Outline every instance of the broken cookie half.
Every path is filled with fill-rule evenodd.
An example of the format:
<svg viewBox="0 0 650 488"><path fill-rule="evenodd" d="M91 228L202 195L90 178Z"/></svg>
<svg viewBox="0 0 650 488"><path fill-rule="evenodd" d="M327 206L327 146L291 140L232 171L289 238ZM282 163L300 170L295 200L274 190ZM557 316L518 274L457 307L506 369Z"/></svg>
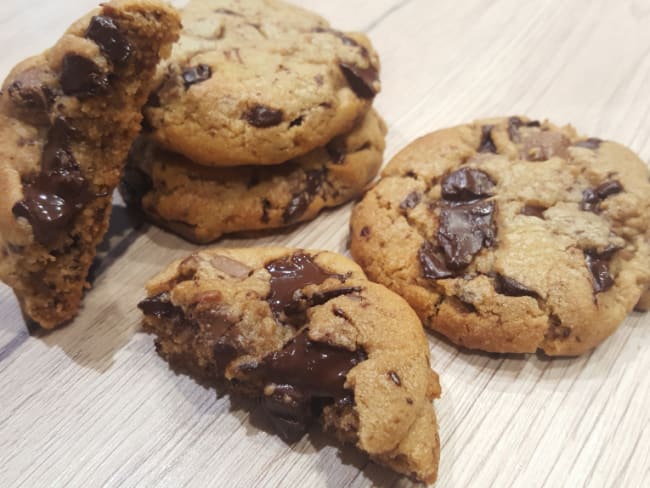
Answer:
<svg viewBox="0 0 650 488"><path fill-rule="evenodd" d="M207 381L225 381L231 391L260 398L263 409L278 434L289 443L300 439L315 421L343 442L353 444L376 461L415 479L431 483L436 479L439 454L438 428L432 402L441 393L437 375L430 369L428 344L418 317L404 300L382 286L369 282L359 267L347 259L334 253L274 248L259 249L218 249L201 251L175 263L147 284L148 297L139 305L145 316L145 329L157 335L156 345L160 355L175 367Z"/></svg>
<svg viewBox="0 0 650 488"><path fill-rule="evenodd" d="M52 48L17 65L7 77L0 93L0 279L12 287L26 315L45 328L52 328L73 318L78 310L96 247L106 232L110 215L112 194L121 176L128 151L140 128L142 108L150 92L156 67L161 58L168 55L180 29L180 20L176 10L164 3L147 0L114 0L74 23Z"/></svg>

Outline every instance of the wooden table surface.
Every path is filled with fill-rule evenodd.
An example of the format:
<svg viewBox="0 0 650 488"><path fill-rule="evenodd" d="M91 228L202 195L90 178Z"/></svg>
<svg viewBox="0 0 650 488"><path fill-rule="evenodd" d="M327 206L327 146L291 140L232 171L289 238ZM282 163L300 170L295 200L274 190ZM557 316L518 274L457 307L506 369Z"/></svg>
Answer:
<svg viewBox="0 0 650 488"><path fill-rule="evenodd" d="M221 398L186 377L173 374L153 350L153 338L139 331L140 315L135 306L143 296L143 283L171 260L188 253L196 247L146 224L129 220L122 203L117 200L109 236L102 246L94 285L79 316L70 326L49 334L28 333L10 289L0 285L0 487L110 487L408 486L410 482L370 463L352 448L340 449L326 437L315 433L290 448L258 427L265 425L256 409L236 399ZM573 124L583 133L626 143L646 161L650 158L650 0L328 0L305 0L298 2L325 15L340 28L368 32L382 57L384 86L376 104L389 125L387 158L416 137L432 130L483 116L521 114ZM536 355L512 357L465 352L430 336L433 366L441 375L443 397L437 404L442 444L439 487L638 487L650 484L650 316L634 312L605 344L580 358L550 360ZM96 3L92 0L1 0L0 11L1 72L3 77L19 59L48 47L72 21ZM219 246L288 245L346 252L350 206L343 206L291 231L255 240L226 239Z"/></svg>

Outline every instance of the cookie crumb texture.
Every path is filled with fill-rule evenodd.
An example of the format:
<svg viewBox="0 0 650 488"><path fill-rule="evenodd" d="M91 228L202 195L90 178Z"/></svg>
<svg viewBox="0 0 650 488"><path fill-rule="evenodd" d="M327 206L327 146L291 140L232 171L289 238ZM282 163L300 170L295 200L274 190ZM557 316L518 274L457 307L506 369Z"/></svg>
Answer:
<svg viewBox="0 0 650 488"><path fill-rule="evenodd" d="M213 166L262 165L280 164L326 144L336 136L350 131L360 116L367 112L380 89L378 57L366 36L360 33L345 33L335 30L320 16L279 0L192 0L183 10L183 33L169 61L161 65L158 75L158 86L147 105L145 115L154 139L166 149L182 154L198 164Z"/></svg>
<svg viewBox="0 0 650 488"><path fill-rule="evenodd" d="M180 29L180 20L176 11L162 3L144 0L122 0L110 2L73 24L54 47L17 65L4 82L0 101L0 278L13 288L26 315L45 328L52 328L72 318L77 313L96 246L106 232L110 215L112 191L118 184L129 147L140 128L141 110L153 85L153 76L162 55L168 55Z"/></svg>
<svg viewBox="0 0 650 488"><path fill-rule="evenodd" d="M387 165L380 182L353 211L351 252L370 277L403 296L415 309L427 327L442 333L458 345L493 352L531 353L541 348L547 355L578 355L593 348L611 335L633 308L646 308L649 300L650 266L650 187L648 167L631 151L616 143L579 136L571 126L561 127L520 117L485 120L432 133L410 144Z"/></svg>
<svg viewBox="0 0 650 488"><path fill-rule="evenodd" d="M315 218L321 210L343 204L360 195L377 174L383 160L386 126L378 114L372 109L350 133L337 137L325 146L279 166L252 166L233 168L210 168L194 164L182 156L162 150L150 139L143 137L134 145L120 190L125 200L131 205L141 208L148 217L156 223L196 243L209 243L228 233L281 228Z"/></svg>
<svg viewBox="0 0 650 488"><path fill-rule="evenodd" d="M441 394L437 376L430 368L428 343L418 318L405 301L382 286L369 282L357 264L332 253L275 248L230 250L220 249L201 251L175 263L147 284L148 298L139 305L145 316L145 329L157 335L156 346L160 355L176 367L210 382L224 381L232 391L260 398L262 407L278 435L289 443L300 439L312 423L318 422L342 442L354 444L374 460L415 479L432 482L436 479L439 453L438 429L432 401Z"/></svg>

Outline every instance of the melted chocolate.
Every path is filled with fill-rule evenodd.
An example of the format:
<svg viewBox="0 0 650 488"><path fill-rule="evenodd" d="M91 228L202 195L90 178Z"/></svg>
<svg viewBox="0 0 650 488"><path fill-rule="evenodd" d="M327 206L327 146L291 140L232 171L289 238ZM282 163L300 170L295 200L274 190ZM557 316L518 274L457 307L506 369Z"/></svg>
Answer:
<svg viewBox="0 0 650 488"><path fill-rule="evenodd" d="M412 209L418 206L421 201L421 196L418 192L414 191L409 193L405 199L401 203L399 208L403 210Z"/></svg>
<svg viewBox="0 0 650 488"><path fill-rule="evenodd" d="M517 297L522 297L526 296L536 298L540 297L536 292L526 287L526 286L515 280L498 274L495 279L495 289L497 293L508 296Z"/></svg>
<svg viewBox="0 0 650 488"><path fill-rule="evenodd" d="M584 148L595 150L599 148L602 142L602 140L597 138L590 138L583 141L580 141L574 144L575 147L579 147Z"/></svg>
<svg viewBox="0 0 650 488"><path fill-rule="evenodd" d="M442 195L445 200L455 202L467 202L491 196L495 185L488 174L482 171L475 169L465 167L445 176L442 181Z"/></svg>
<svg viewBox="0 0 650 488"><path fill-rule="evenodd" d="M276 126L282 123L284 116L283 110L278 110L262 105L255 105L243 114L243 119L251 125L257 128L267 128Z"/></svg>
<svg viewBox="0 0 650 488"><path fill-rule="evenodd" d="M448 268L445 262L444 257L441 251L434 248L432 244L426 241L421 247L418 254L419 261L421 265L423 276L428 279L435 280L453 277L456 274Z"/></svg>
<svg viewBox="0 0 650 488"><path fill-rule="evenodd" d="M324 304L340 296L350 295L353 294L362 292L362 287L343 287L338 289L329 290L321 292L317 292L312 295L309 301L310 306L316 306Z"/></svg>
<svg viewBox="0 0 650 488"><path fill-rule="evenodd" d="M324 168L319 170L312 170L307 172L304 187L301 191L293 195L292 199L283 213L283 219L286 224L295 223L303 216L311 203L319 192L325 179L326 173Z"/></svg>
<svg viewBox="0 0 650 488"><path fill-rule="evenodd" d="M497 153L497 149L495 144L492 138L492 134L493 126L489 125L482 126L482 136L480 144L478 150L479 153Z"/></svg>
<svg viewBox="0 0 650 488"><path fill-rule="evenodd" d="M619 249L615 248L610 248L599 254L593 250L589 250L585 251L585 263L592 276L592 284L595 294L609 290L614 285L614 281L609 272L609 262L614 253Z"/></svg>
<svg viewBox="0 0 650 488"><path fill-rule="evenodd" d="M267 385L276 385L272 395L266 395L263 400L263 406L281 437L289 442L296 440L306 432L309 424L322 405L333 402L352 403L352 393L344 387L347 374L355 366L368 357L361 349L354 352L309 340L306 333L302 333L286 344L283 349L268 356L261 362L258 371Z"/></svg>
<svg viewBox="0 0 650 488"><path fill-rule="evenodd" d="M494 216L496 206L494 202L484 202L480 201L463 204L454 204L442 207L441 211L438 238L444 252L447 266L455 270L461 269L469 265L475 256L485 247L491 247L496 240L497 231Z"/></svg>
<svg viewBox="0 0 650 488"><path fill-rule="evenodd" d="M270 293L267 300L277 320L292 314L292 310L300 300L305 298L298 292L308 285L318 285L330 278L334 277L341 280L341 276L336 274L326 272L316 264L311 256L298 252L289 257L285 257L266 264L265 268L271 274L270 287Z"/></svg>
<svg viewBox="0 0 650 488"><path fill-rule="evenodd" d="M536 217L540 219L544 219L544 213L547 209L546 207L535 205L526 205L521 209L520 214L528 216Z"/></svg>
<svg viewBox="0 0 650 488"><path fill-rule="evenodd" d="M90 191L88 182L84 177L74 157L70 151L70 141L75 131L69 126L63 117L58 117L48 134L48 141L43 150L40 173L23 182L23 200L15 204L12 210L15 216L27 219L32 227L35 239L46 247L53 245L61 233L65 232L82 209L94 196Z"/></svg>
<svg viewBox="0 0 650 488"><path fill-rule="evenodd" d="M65 95L76 96L92 96L105 94L109 88L109 82L107 74L102 71L93 61L85 57L75 54L67 54L63 59L60 80L61 87Z"/></svg>
<svg viewBox="0 0 650 488"><path fill-rule="evenodd" d="M125 35L118 28L113 19L103 16L94 16L86 32L86 38L94 41L100 48L106 57L114 64L120 65L126 62L132 53L132 47Z"/></svg>
<svg viewBox="0 0 650 488"><path fill-rule="evenodd" d="M378 72L372 65L367 68L361 68L355 65L341 62L340 67L351 89L359 98L366 99L373 99L378 92L375 88L375 84L378 80Z"/></svg>
<svg viewBox="0 0 650 488"><path fill-rule="evenodd" d="M210 79L212 75L212 71L210 66L205 64L200 64L197 66L188 68L183 71L182 76L184 83L185 89L189 89L189 87L193 85Z"/></svg>

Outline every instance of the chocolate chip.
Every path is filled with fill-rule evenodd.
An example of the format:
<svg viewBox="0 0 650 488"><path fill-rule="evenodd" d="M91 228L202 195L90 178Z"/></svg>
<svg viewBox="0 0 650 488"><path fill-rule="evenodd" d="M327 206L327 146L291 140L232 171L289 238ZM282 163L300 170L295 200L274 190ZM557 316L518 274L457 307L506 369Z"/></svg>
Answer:
<svg viewBox="0 0 650 488"><path fill-rule="evenodd" d="M344 164L347 153L347 150L345 140L342 138L335 138L326 145L326 150L331 159L334 164Z"/></svg>
<svg viewBox="0 0 650 488"><path fill-rule="evenodd" d="M301 116L295 119L290 122L289 127L290 128L301 126L304 120L304 118L305 117Z"/></svg>
<svg viewBox="0 0 650 488"><path fill-rule="evenodd" d="M519 282L515 280L498 274L495 279L495 289L497 293L508 296L517 297L522 297L526 296L536 298L540 297L537 293Z"/></svg>
<svg viewBox="0 0 650 488"><path fill-rule="evenodd" d="M100 48L106 57L113 63L119 65L125 63L132 53L132 47L125 35L118 28L113 19L103 16L96 16L92 18L86 33L86 38L94 41Z"/></svg>
<svg viewBox="0 0 650 488"><path fill-rule="evenodd" d="M338 307L334 307L333 312L333 314L337 317L341 318L351 323L351 319L347 313L342 309Z"/></svg>
<svg viewBox="0 0 650 488"><path fill-rule="evenodd" d="M443 206L441 210L438 238L445 255L445 260L448 267L455 270L461 269L469 265L475 256L485 247L490 247L495 243L497 231L494 216L497 205L493 202L473 202L471 203Z"/></svg>
<svg viewBox="0 0 650 488"><path fill-rule="evenodd" d="M449 174L443 178L441 186L443 198L448 201L457 202L465 202L490 197L495 184L491 179L489 175L482 171L471 168L465 167Z"/></svg>
<svg viewBox="0 0 650 488"><path fill-rule="evenodd" d="M392 382L396 384L397 386L401 386L401 380L397 373L393 371L389 371L388 374L388 375Z"/></svg>
<svg viewBox="0 0 650 488"><path fill-rule="evenodd" d="M547 331L545 334L545 338L550 340L565 339L569 337L571 333L571 329L567 327L562 325L562 321L557 315L551 314L549 318L549 326Z"/></svg>
<svg viewBox="0 0 650 488"><path fill-rule="evenodd" d="M614 285L614 281L609 272L609 261L617 249L615 248L611 248L602 253L598 253L594 250L587 250L584 252L586 265L592 276L592 286L595 293L599 293L609 290Z"/></svg>
<svg viewBox="0 0 650 488"><path fill-rule="evenodd" d="M169 294L165 292L152 297L150 297L142 301L138 304L138 308L142 311L144 315L154 317L158 319L175 320L184 318L184 314L183 309L174 305L171 301Z"/></svg>
<svg viewBox="0 0 650 488"><path fill-rule="evenodd" d="M264 223L269 223L270 221L269 211L271 207L271 203L268 199L264 198L262 202L262 213L261 222Z"/></svg>
<svg viewBox="0 0 650 488"><path fill-rule="evenodd" d="M278 110L262 105L255 105L243 114L243 119L247 121L251 125L257 128L267 128L279 125L283 120L284 114L282 110Z"/></svg>
<svg viewBox="0 0 650 488"><path fill-rule="evenodd" d="M8 86L8 95L12 102L18 107L31 111L48 112L54 103L55 95L51 88L44 83L44 79L49 77L40 70L35 68L23 72L17 75L16 79Z"/></svg>
<svg viewBox="0 0 650 488"><path fill-rule="evenodd" d="M263 406L276 428L281 427L277 434L287 437L288 441L295 440L305 433L314 416L310 414L327 403L352 404L352 392L344 388L347 373L359 363L367 359L366 353L360 349L354 352L309 340L306 333L302 333L286 344L282 350L272 353L261 362L257 371L267 385L274 385L273 395L266 395Z"/></svg>
<svg viewBox="0 0 650 488"><path fill-rule="evenodd" d="M371 65L367 68L361 68L355 65L341 62L340 67L351 89L359 98L366 99L373 99L378 92L375 88L375 84L379 79L377 70Z"/></svg>
<svg viewBox="0 0 650 488"><path fill-rule="evenodd" d="M594 189L587 189L583 191L583 198L581 204L581 209L584 211L590 211L596 213L600 211L600 203L608 197L619 193L623 191L623 188L619 181L612 180L608 180Z"/></svg>
<svg viewBox="0 0 650 488"><path fill-rule="evenodd" d="M421 196L418 192L414 191L409 193L405 199L400 203L400 209L404 210L411 209L415 208L421 201Z"/></svg>
<svg viewBox="0 0 650 488"><path fill-rule="evenodd" d="M212 70L210 66L205 64L199 64L198 66L187 68L183 71L182 76L184 82L185 90L189 89L193 85L207 80L212 77Z"/></svg>
<svg viewBox="0 0 650 488"><path fill-rule="evenodd" d="M526 205L520 210L520 214L528 216L536 217L540 219L544 219L544 213L547 209L546 207L535 205Z"/></svg>
<svg viewBox="0 0 650 488"><path fill-rule="evenodd" d="M597 138L591 138L575 143L574 146L577 147L585 148L595 150L599 148L602 142L602 140Z"/></svg>
<svg viewBox="0 0 650 488"><path fill-rule="evenodd" d="M360 232L360 236L363 237L367 237L371 234L371 230L368 226L364 226L361 230Z"/></svg>
<svg viewBox="0 0 650 488"><path fill-rule="evenodd" d="M486 125L482 127L482 135L480 144L478 150L479 153L497 153L497 149L495 144L492 138L493 125Z"/></svg>
<svg viewBox="0 0 650 488"><path fill-rule="evenodd" d="M63 59L60 79L61 87L65 95L86 97L105 94L109 88L109 83L107 75L91 60L85 57L75 54L67 54Z"/></svg>
<svg viewBox="0 0 650 488"><path fill-rule="evenodd" d="M421 247L418 253L418 256L422 271L422 275L427 279L435 280L453 277L454 273L448 269L441 251L437 249L429 242L425 242Z"/></svg>
<svg viewBox="0 0 650 488"><path fill-rule="evenodd" d="M139 168L128 164L124 171L124 175L120 183L119 190L125 202L129 205L137 208L141 208L142 198L153 189L153 182L150 176Z"/></svg>
<svg viewBox="0 0 650 488"><path fill-rule="evenodd" d="M295 223L303 216L316 196L320 191L327 172L323 169L318 170L312 170L307 172L304 186L302 190L294 195L283 213L283 219L286 224Z"/></svg>
<svg viewBox="0 0 650 488"><path fill-rule="evenodd" d="M42 156L41 172L23 182L24 199L15 204L12 210L15 216L25 218L30 224L36 240L46 247L52 246L61 234L65 232L82 209L94 196L90 191L88 182L84 177L69 148L70 140L74 132L63 117L58 117L48 133L48 141L45 145Z"/></svg>
<svg viewBox="0 0 650 488"><path fill-rule="evenodd" d="M510 117L508 123L508 132L510 139L514 142L519 142L519 129L522 127L540 127L541 125L539 121L532 121L525 123L521 118L517 117Z"/></svg>
<svg viewBox="0 0 650 488"><path fill-rule="evenodd" d="M310 306L317 306L322 305L338 297L348 295L360 293L363 289L359 287L343 287L335 289L321 292L317 292L313 294L309 300Z"/></svg>
<svg viewBox="0 0 650 488"><path fill-rule="evenodd" d="M312 257L298 251L290 257L286 257L267 263L265 267L271 276L270 283L270 291L267 301L276 319L286 322L287 316L291 314L296 302L302 298L296 293L309 285L318 285L330 278L340 278L340 276L332 273L328 273L315 263Z"/></svg>

